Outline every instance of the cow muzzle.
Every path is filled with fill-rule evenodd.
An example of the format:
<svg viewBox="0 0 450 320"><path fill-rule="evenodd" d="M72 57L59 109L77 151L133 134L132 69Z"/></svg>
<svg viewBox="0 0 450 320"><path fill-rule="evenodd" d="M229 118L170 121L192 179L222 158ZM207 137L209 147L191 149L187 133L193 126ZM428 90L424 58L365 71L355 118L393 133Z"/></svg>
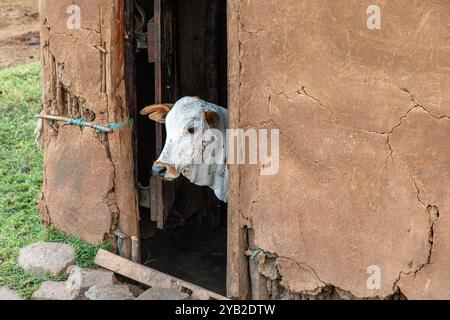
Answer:
<svg viewBox="0 0 450 320"><path fill-rule="evenodd" d="M180 173L173 166L159 162L155 162L155 163L152 168L152 174L161 178L165 180L171 181L179 177Z"/></svg>

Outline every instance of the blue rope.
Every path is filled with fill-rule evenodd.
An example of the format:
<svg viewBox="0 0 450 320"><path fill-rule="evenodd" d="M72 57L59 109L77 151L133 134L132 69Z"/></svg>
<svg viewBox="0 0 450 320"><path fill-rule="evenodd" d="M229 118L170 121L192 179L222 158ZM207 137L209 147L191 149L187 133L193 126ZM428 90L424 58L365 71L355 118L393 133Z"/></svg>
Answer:
<svg viewBox="0 0 450 320"><path fill-rule="evenodd" d="M255 260L263 250L259 248L251 255L250 259L254 261L255 261Z"/></svg>
<svg viewBox="0 0 450 320"><path fill-rule="evenodd" d="M274 259L278 257L276 254L273 254L269 252L262 250L264 249L258 248L251 254L250 258L251 260L256 261L260 254L264 254L265 257L270 259Z"/></svg>
<svg viewBox="0 0 450 320"><path fill-rule="evenodd" d="M70 118L69 120L68 118L67 124L69 125L86 126L86 121L80 118Z"/></svg>
<svg viewBox="0 0 450 320"><path fill-rule="evenodd" d="M105 133L107 130L107 128L114 130L115 129L119 129L128 125L132 125L134 120L130 119L128 121L120 123L113 123L109 122L107 126L99 125L93 125L94 129L95 129L101 133ZM76 125L82 127L91 126L87 124L89 123L83 119L79 118L70 118L66 123L69 125Z"/></svg>
<svg viewBox="0 0 450 320"><path fill-rule="evenodd" d="M115 124L117 123L111 123L111 121L108 125L109 128L112 129L119 129L123 127L128 125L132 125L133 123L133 119L128 119L130 120L121 123Z"/></svg>

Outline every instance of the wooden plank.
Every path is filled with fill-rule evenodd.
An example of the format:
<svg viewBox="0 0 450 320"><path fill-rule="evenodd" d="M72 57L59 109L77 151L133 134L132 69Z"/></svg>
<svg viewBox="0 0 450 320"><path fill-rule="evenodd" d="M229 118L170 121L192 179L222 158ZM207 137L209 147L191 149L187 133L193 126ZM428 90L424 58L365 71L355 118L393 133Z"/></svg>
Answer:
<svg viewBox="0 0 450 320"><path fill-rule="evenodd" d="M135 56L135 48L134 21L135 23L134 14L134 8L135 0L126 0L125 5L126 5L125 14L125 66L124 64L125 74L126 101L129 113L131 118L137 120L137 105L136 78L135 67L136 69Z"/></svg>
<svg viewBox="0 0 450 320"><path fill-rule="evenodd" d="M138 120L137 103L136 76L135 45L135 38L134 31L135 23L134 14L135 0L126 0L125 5L126 5L125 12L125 60L124 67L125 79L126 103L130 118L134 120L136 124ZM133 126L133 149L135 157L135 176L138 177L138 157L136 156L138 139L138 130Z"/></svg>
<svg viewBox="0 0 450 320"><path fill-rule="evenodd" d="M155 80L155 103L163 103L163 69L163 61L162 56L163 52L162 43L162 34L163 30L162 19L162 0L154 0L154 18L155 22L154 27L154 40ZM151 209L152 215L157 223L157 228L163 229L163 220L164 210L162 198L163 198L163 181L159 179L154 179L152 192L155 200L152 204L153 205ZM155 125L155 139L156 144L155 151L158 157L163 148L163 126L157 122Z"/></svg>
<svg viewBox="0 0 450 320"><path fill-rule="evenodd" d="M268 300L271 298L270 297L267 286L267 279L266 279L259 273L258 268L258 263L250 260L249 265L250 276L251 282L251 299L254 300Z"/></svg>
<svg viewBox="0 0 450 320"><path fill-rule="evenodd" d="M132 256L131 254L132 259L131 260L136 263L139 263L140 261L140 249L139 240L136 236L132 236L131 238L132 248Z"/></svg>
<svg viewBox="0 0 450 320"><path fill-rule="evenodd" d="M226 297L203 288L183 280L171 276L123 258L107 251L100 249L95 259L95 263L99 266L138 282L142 283L151 287L159 287L179 290L185 292L190 290L192 297L203 297L209 300L228 300Z"/></svg>
<svg viewBox="0 0 450 320"><path fill-rule="evenodd" d="M218 50L219 46L218 41L218 36L219 8L219 3L215 0L206 0L206 12L207 12L205 24L205 38L206 48L208 51L205 57L204 66L206 70L205 79L206 77L206 85L208 89L207 96L207 101L217 104L219 104L219 92L218 88L219 84L218 77Z"/></svg>
<svg viewBox="0 0 450 320"><path fill-rule="evenodd" d="M174 20L173 4L172 0L155 0L154 5L154 38L153 43L154 49L155 71L155 103L175 102L176 82L175 41L173 30ZM156 220L158 229L163 229L173 204L174 185L159 179L154 182L154 194L156 201L154 201L151 210L156 216ZM155 131L156 147L156 154L159 155L163 151L165 137L164 132L164 126L157 123Z"/></svg>
<svg viewBox="0 0 450 320"><path fill-rule="evenodd" d="M155 222L157 221L158 195L157 197L158 190L158 186L157 182L158 178L154 176L153 175L150 179L150 205L151 217L151 221Z"/></svg>
<svg viewBox="0 0 450 320"><path fill-rule="evenodd" d="M166 77L165 69L170 69L171 65L167 63L167 42L172 40L167 38L166 31L167 26L166 23L169 8L168 3L171 0L156 0L155 5L160 7L155 10L155 17L157 11L159 19L158 30L155 34L157 35L158 43L157 58L155 62L155 70L157 74L155 83L156 87L155 100L156 103L163 103L170 100L166 99L167 84L168 80ZM165 194L164 189L165 182L161 180L158 180L157 187L157 201L158 205L157 216L157 228L163 230L165 221L164 216L168 215L167 208L164 202ZM164 130L165 126L158 123L156 129L157 133L156 140L156 154L158 155L162 152L164 145L164 137L165 139Z"/></svg>
<svg viewBox="0 0 450 320"><path fill-rule="evenodd" d="M153 19L152 19L148 21L147 28L147 46L149 63L155 63L155 23Z"/></svg>
<svg viewBox="0 0 450 320"><path fill-rule="evenodd" d="M164 217L166 208L164 206L164 202L163 183L164 183L161 179L157 178L155 180L155 190L157 207L156 214L156 220L157 228L161 230L165 229L164 228Z"/></svg>
<svg viewBox="0 0 450 320"><path fill-rule="evenodd" d="M233 299L248 299L250 295L249 268L248 260L244 253L247 249L247 228L241 225L239 207L240 179L240 169L238 165L229 165L229 190L228 217L227 274L227 296ZM227 1L228 29L228 42L229 46L228 53L229 109L229 128L239 128L239 109L240 65L239 38L240 23L238 19L239 1L237 0Z"/></svg>

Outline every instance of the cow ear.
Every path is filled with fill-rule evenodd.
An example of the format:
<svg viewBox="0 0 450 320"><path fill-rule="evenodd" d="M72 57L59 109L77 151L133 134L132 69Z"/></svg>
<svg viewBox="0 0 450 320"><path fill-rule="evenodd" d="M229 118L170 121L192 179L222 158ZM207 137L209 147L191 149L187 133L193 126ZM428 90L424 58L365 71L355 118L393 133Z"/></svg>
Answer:
<svg viewBox="0 0 450 320"><path fill-rule="evenodd" d="M218 122L220 117L219 116L219 115L216 111L212 110L208 110L204 112L204 118L211 128L214 128Z"/></svg>
<svg viewBox="0 0 450 320"><path fill-rule="evenodd" d="M140 111L140 114L146 116L147 114L149 118L154 121L160 123L165 123L165 119L168 113L170 112L174 105L172 104L157 104L155 105L151 105L146 107Z"/></svg>

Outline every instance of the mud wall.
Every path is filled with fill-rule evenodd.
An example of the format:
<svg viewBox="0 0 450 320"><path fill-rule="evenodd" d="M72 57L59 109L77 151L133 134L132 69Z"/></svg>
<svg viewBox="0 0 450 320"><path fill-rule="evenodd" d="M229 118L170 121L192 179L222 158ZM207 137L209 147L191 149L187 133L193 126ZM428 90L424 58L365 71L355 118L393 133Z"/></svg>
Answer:
<svg viewBox="0 0 450 320"><path fill-rule="evenodd" d="M280 171L274 176L261 176L258 166L243 166L232 170L240 180L235 183L231 207L236 209L240 226L254 232L253 249L261 248L267 256L259 259L258 269L263 278L262 294L274 298L367 298L450 299L450 261L450 173L449 169L450 103L450 47L449 2L436 0L363 1L349 0L312 1L292 0L243 1L233 0L229 3L230 39L230 104L232 124L241 128L280 128ZM367 8L376 3L381 9L381 30L369 30L367 26ZM378 270L381 282L380 286L367 285L373 266ZM244 240L235 238L235 243Z"/></svg>
<svg viewBox="0 0 450 320"><path fill-rule="evenodd" d="M138 234L138 219L134 178L131 126L127 126L111 133L100 133L93 129L67 125L63 122L56 123L45 122L44 131L44 169L45 173L42 196L39 205L41 216L44 221L68 234L80 237L91 243L99 243L118 231L128 236L124 243L124 255L129 255L129 238ZM120 123L128 120L128 111L125 104L124 67L124 1L94 0L61 1L40 0L42 58L44 87L43 104L43 114L83 119L97 124ZM67 9L72 5L79 6L80 28L69 28L70 17L75 14Z"/></svg>

